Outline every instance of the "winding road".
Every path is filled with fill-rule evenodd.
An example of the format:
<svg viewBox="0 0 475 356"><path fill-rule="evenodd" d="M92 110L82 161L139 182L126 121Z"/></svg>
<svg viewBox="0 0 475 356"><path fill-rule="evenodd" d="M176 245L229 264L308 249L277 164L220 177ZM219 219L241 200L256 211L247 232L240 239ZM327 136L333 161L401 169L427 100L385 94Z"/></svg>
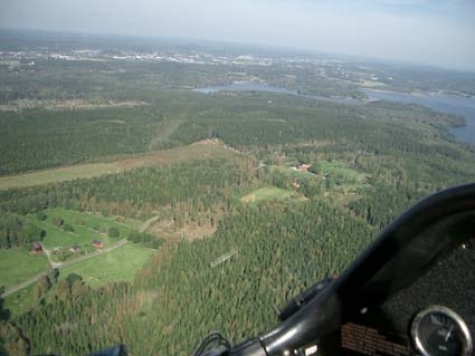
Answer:
<svg viewBox="0 0 475 356"><path fill-rule="evenodd" d="M97 250L86 255L68 261L62 262L56 262L52 260L51 255L51 251L42 247L52 269L56 268L61 269L71 266L75 264L97 256L103 254L107 253L123 246L129 242L125 238L107 247L100 250ZM7 288L0 296L0 298L4 298L27 287L32 284L38 281L43 277L47 275L48 271L44 271L14 286ZM139 227L138 231L143 232L147 230L153 223L160 218L156 216L151 218L145 222Z"/></svg>

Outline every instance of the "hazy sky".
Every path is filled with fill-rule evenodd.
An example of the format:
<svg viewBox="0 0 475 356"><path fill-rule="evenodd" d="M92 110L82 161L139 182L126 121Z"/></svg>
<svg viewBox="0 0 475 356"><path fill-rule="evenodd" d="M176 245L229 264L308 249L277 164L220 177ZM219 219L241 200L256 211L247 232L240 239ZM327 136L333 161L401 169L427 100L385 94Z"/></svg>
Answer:
<svg viewBox="0 0 475 356"><path fill-rule="evenodd" d="M475 0L208 0L52 0L0 0L0 27L54 30L66 30L76 32L105 33L216 40L280 46L396 60L403 60L442 66L475 70Z"/></svg>

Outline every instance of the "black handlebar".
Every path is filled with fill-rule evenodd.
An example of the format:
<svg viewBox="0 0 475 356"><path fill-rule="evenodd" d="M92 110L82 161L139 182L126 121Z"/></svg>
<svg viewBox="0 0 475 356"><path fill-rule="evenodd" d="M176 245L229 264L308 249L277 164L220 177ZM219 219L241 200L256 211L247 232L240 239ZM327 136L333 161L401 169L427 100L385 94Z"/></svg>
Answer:
<svg viewBox="0 0 475 356"><path fill-rule="evenodd" d="M279 318L282 322L287 319L293 315L305 305L309 303L312 300L326 288L336 277L330 277L322 280L311 287L305 291L301 293L295 298L290 301L282 310L279 314Z"/></svg>

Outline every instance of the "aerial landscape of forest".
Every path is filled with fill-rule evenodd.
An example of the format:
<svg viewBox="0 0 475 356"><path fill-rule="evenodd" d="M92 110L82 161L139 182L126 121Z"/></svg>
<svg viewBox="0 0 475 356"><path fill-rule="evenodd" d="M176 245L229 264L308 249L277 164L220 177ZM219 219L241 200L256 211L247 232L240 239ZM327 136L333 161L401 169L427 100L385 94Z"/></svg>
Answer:
<svg viewBox="0 0 475 356"><path fill-rule="evenodd" d="M119 343L126 344L133 355L187 355L205 333L219 328L237 343L275 323L274 306L282 307L288 299L317 280L340 273L396 216L420 199L449 186L470 182L475 178L475 73L412 65L403 65L298 51L289 52L248 46L163 41L123 36L86 36L41 32L1 30L0 39L0 355L51 354L82 355Z"/></svg>

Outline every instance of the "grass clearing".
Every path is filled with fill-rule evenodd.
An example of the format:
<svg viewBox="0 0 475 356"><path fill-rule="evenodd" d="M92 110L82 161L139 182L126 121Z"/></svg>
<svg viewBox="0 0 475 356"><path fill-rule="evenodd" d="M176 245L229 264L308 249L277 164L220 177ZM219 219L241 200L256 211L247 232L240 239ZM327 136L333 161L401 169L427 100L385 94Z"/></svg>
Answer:
<svg viewBox="0 0 475 356"><path fill-rule="evenodd" d="M343 180L346 183L362 183L366 181L367 175L360 173L355 170L346 167L344 163L337 161L327 162L329 161L320 161L316 164L318 170L325 176L330 176L334 178Z"/></svg>
<svg viewBox="0 0 475 356"><path fill-rule="evenodd" d="M233 155L232 151L219 145L207 144L201 143L162 151L150 154L124 156L106 158L106 162L91 163L75 165L16 175L0 177L0 190L48 184L49 183L65 181L77 179L85 179L106 174L110 174L119 173L125 170L161 164L174 163L194 159L207 159L213 157L223 157L227 158Z"/></svg>
<svg viewBox="0 0 475 356"><path fill-rule="evenodd" d="M96 239L104 242L104 248L124 238L139 225L139 221L133 220L131 226L127 222L123 223L104 217L100 214L86 213L64 209L51 209L44 212L47 216L46 221L38 221L36 215L26 216L30 222L34 223L40 228L46 231L46 235L43 241L44 246L49 249L54 249L67 250L75 244L79 245L82 251L91 251L95 250L91 243ZM68 224L73 227L74 232L68 232L54 224L55 217L60 217ZM107 230L112 227L116 227L119 232L119 237L112 238L107 235ZM51 254L55 260L55 253Z"/></svg>
<svg viewBox="0 0 475 356"><path fill-rule="evenodd" d="M335 160L330 162L321 160L313 164L313 169L316 173L303 171L299 170L293 166L287 165L271 165L267 167L269 172L282 174L301 184L311 183L314 184L321 184L326 193L334 192L339 194L350 195L352 200L354 195L358 190L368 186L367 182L369 174L361 173L353 169L349 168L345 162Z"/></svg>
<svg viewBox="0 0 475 356"><path fill-rule="evenodd" d="M156 251L144 248L131 243L128 243L122 247L99 256L87 260L72 266L62 269L60 273L60 279L66 277L71 273L76 273L82 276L85 282L90 286L94 288L103 286L111 282L126 281L133 281L136 271L143 267L145 263Z"/></svg>
<svg viewBox="0 0 475 356"><path fill-rule="evenodd" d="M272 172L277 171L286 175L294 179L303 180L309 179L316 178L316 175L312 173L308 172L303 172L298 170L293 167L289 166L277 165L270 165L269 167L269 171Z"/></svg>
<svg viewBox="0 0 475 356"><path fill-rule="evenodd" d="M4 308L9 310L12 315L20 315L27 312L32 308L33 300L32 296L34 287L36 286L36 282L23 289L8 296L4 300Z"/></svg>
<svg viewBox="0 0 475 356"><path fill-rule="evenodd" d="M6 287L15 285L28 279L47 269L49 266L48 261L45 255L41 253L39 254L30 254L30 252L24 249L13 249L9 250L0 250L0 287L2 286Z"/></svg>
<svg viewBox="0 0 475 356"><path fill-rule="evenodd" d="M78 243L82 250L93 251L92 240L99 239L105 242L105 247L122 239L131 231L137 229L143 222L127 218L124 222L118 222L111 218L106 218L100 214L86 213L63 209L44 210L47 216L46 221L39 221L36 215L28 215L26 219L48 232L43 243L46 248L62 247L68 250L73 244ZM91 258L60 270L60 278L64 278L70 273L79 273L91 287L97 287L105 285L110 282L121 281L132 281L136 271L141 268L150 256L157 251L129 243L117 249ZM22 282L49 268L48 260L44 254L31 255L28 251L20 249L0 250L0 286L11 286ZM15 315L19 315L29 310L32 306L32 291L36 283L6 297L5 306ZM70 233L54 225L54 220L57 216L61 217L64 221L72 226L75 231ZM106 234L92 230L98 227L105 231L110 227L116 227L120 234L119 238L110 238ZM74 254L72 258L79 257L79 254ZM52 254L53 260L56 254Z"/></svg>
<svg viewBox="0 0 475 356"><path fill-rule="evenodd" d="M135 274L156 251L148 249L130 243L118 249L60 270L60 279L64 279L71 273L76 273L82 276L86 283L93 288L101 287L111 282L126 281L130 282L134 279ZM20 315L30 310L33 306L32 292L37 283L34 283L25 288L6 297L4 307L10 310L12 315ZM54 286L50 293L56 291Z"/></svg>
<svg viewBox="0 0 475 356"><path fill-rule="evenodd" d="M250 203L262 201L267 200L289 200L291 199L295 201L304 201L307 199L300 194L287 190L275 187L265 187L257 190L241 198L241 202L242 201L246 203Z"/></svg>

